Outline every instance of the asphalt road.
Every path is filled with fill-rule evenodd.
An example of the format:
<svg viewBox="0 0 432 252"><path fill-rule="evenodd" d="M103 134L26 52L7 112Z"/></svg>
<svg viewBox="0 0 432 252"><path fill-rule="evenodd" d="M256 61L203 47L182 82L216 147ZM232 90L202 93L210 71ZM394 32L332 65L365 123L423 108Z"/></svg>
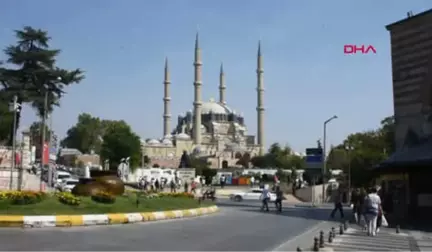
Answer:
<svg viewBox="0 0 432 252"><path fill-rule="evenodd" d="M221 211L217 214L190 219L111 226L98 226L65 228L23 229L5 228L0 230L0 250L18 251L27 250L39 251L70 250L117 251L121 250L132 251L136 250L179 251L247 251L270 251L299 234L328 219L329 209L285 207L283 213L277 214L274 210L268 213L259 212L259 202L232 202L222 199L218 201Z"/></svg>

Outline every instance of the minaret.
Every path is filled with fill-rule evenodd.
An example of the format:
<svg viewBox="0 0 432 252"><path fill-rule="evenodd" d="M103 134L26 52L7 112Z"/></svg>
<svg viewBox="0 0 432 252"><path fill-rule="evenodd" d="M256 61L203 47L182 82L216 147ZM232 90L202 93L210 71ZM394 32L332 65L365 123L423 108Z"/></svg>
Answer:
<svg viewBox="0 0 432 252"><path fill-rule="evenodd" d="M220 69L219 86L219 103L224 105L226 104L225 95L225 88L226 90L225 81L225 77L223 68L223 64L221 64Z"/></svg>
<svg viewBox="0 0 432 252"><path fill-rule="evenodd" d="M164 95L163 99L164 103L163 126L163 136L169 135L170 133L170 121L171 117L170 110L170 99L171 101L170 92L170 83L171 85L170 79L170 75L168 63L168 58L165 59L164 79L164 83L163 81L164 87Z"/></svg>
<svg viewBox="0 0 432 252"><path fill-rule="evenodd" d="M193 134L193 140L195 145L201 145L201 104L202 106L201 97L201 87L202 83L201 74L201 68L202 64L201 59L201 51L199 47L199 35L197 32L196 36L195 45L194 69L194 101L193 103L194 107L194 111Z"/></svg>
<svg viewBox="0 0 432 252"><path fill-rule="evenodd" d="M263 97L264 93L263 72L264 72L263 67L261 51L261 46L260 41L258 45L257 66L257 71L256 69L257 75L257 120L257 142L259 146L260 150L259 151L259 155L264 155L265 150L264 149L265 144L264 133L264 116Z"/></svg>

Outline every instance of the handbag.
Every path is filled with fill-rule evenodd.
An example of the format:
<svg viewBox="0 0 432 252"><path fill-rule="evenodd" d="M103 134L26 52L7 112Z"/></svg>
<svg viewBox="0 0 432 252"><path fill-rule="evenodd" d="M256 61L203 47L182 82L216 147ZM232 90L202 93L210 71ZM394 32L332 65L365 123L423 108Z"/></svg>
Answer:
<svg viewBox="0 0 432 252"><path fill-rule="evenodd" d="M383 213L381 223L382 228L383 227L388 227L389 226L388 222L385 217Z"/></svg>

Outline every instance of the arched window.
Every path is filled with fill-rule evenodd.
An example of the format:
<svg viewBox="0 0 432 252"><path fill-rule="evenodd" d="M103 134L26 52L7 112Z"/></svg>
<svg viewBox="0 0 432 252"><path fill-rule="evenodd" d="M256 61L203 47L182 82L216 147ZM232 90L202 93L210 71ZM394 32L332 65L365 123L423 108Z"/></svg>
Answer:
<svg viewBox="0 0 432 252"><path fill-rule="evenodd" d="M228 167L228 161L224 160L223 162L222 160L222 167L223 169L227 169Z"/></svg>

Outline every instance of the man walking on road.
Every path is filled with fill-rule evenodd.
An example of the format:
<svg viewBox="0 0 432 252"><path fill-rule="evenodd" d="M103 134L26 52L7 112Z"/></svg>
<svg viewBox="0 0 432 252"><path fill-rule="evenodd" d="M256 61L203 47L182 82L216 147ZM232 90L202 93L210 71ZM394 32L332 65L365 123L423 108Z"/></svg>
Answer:
<svg viewBox="0 0 432 252"><path fill-rule="evenodd" d="M276 196L276 198L275 205L278 212L282 212L282 205L283 193L279 185L277 185L276 188L275 192Z"/></svg>
<svg viewBox="0 0 432 252"><path fill-rule="evenodd" d="M342 193L339 188L335 193L334 197L334 208L331 214L331 218L334 218L337 210L338 211L339 210L342 219L344 218L344 214L342 202Z"/></svg>
<svg viewBox="0 0 432 252"><path fill-rule="evenodd" d="M263 189L261 197L260 197L262 201L262 205L261 210L264 211L264 210L268 212L269 211L268 202L270 198L269 186L267 183L265 186L264 184L264 189Z"/></svg>

